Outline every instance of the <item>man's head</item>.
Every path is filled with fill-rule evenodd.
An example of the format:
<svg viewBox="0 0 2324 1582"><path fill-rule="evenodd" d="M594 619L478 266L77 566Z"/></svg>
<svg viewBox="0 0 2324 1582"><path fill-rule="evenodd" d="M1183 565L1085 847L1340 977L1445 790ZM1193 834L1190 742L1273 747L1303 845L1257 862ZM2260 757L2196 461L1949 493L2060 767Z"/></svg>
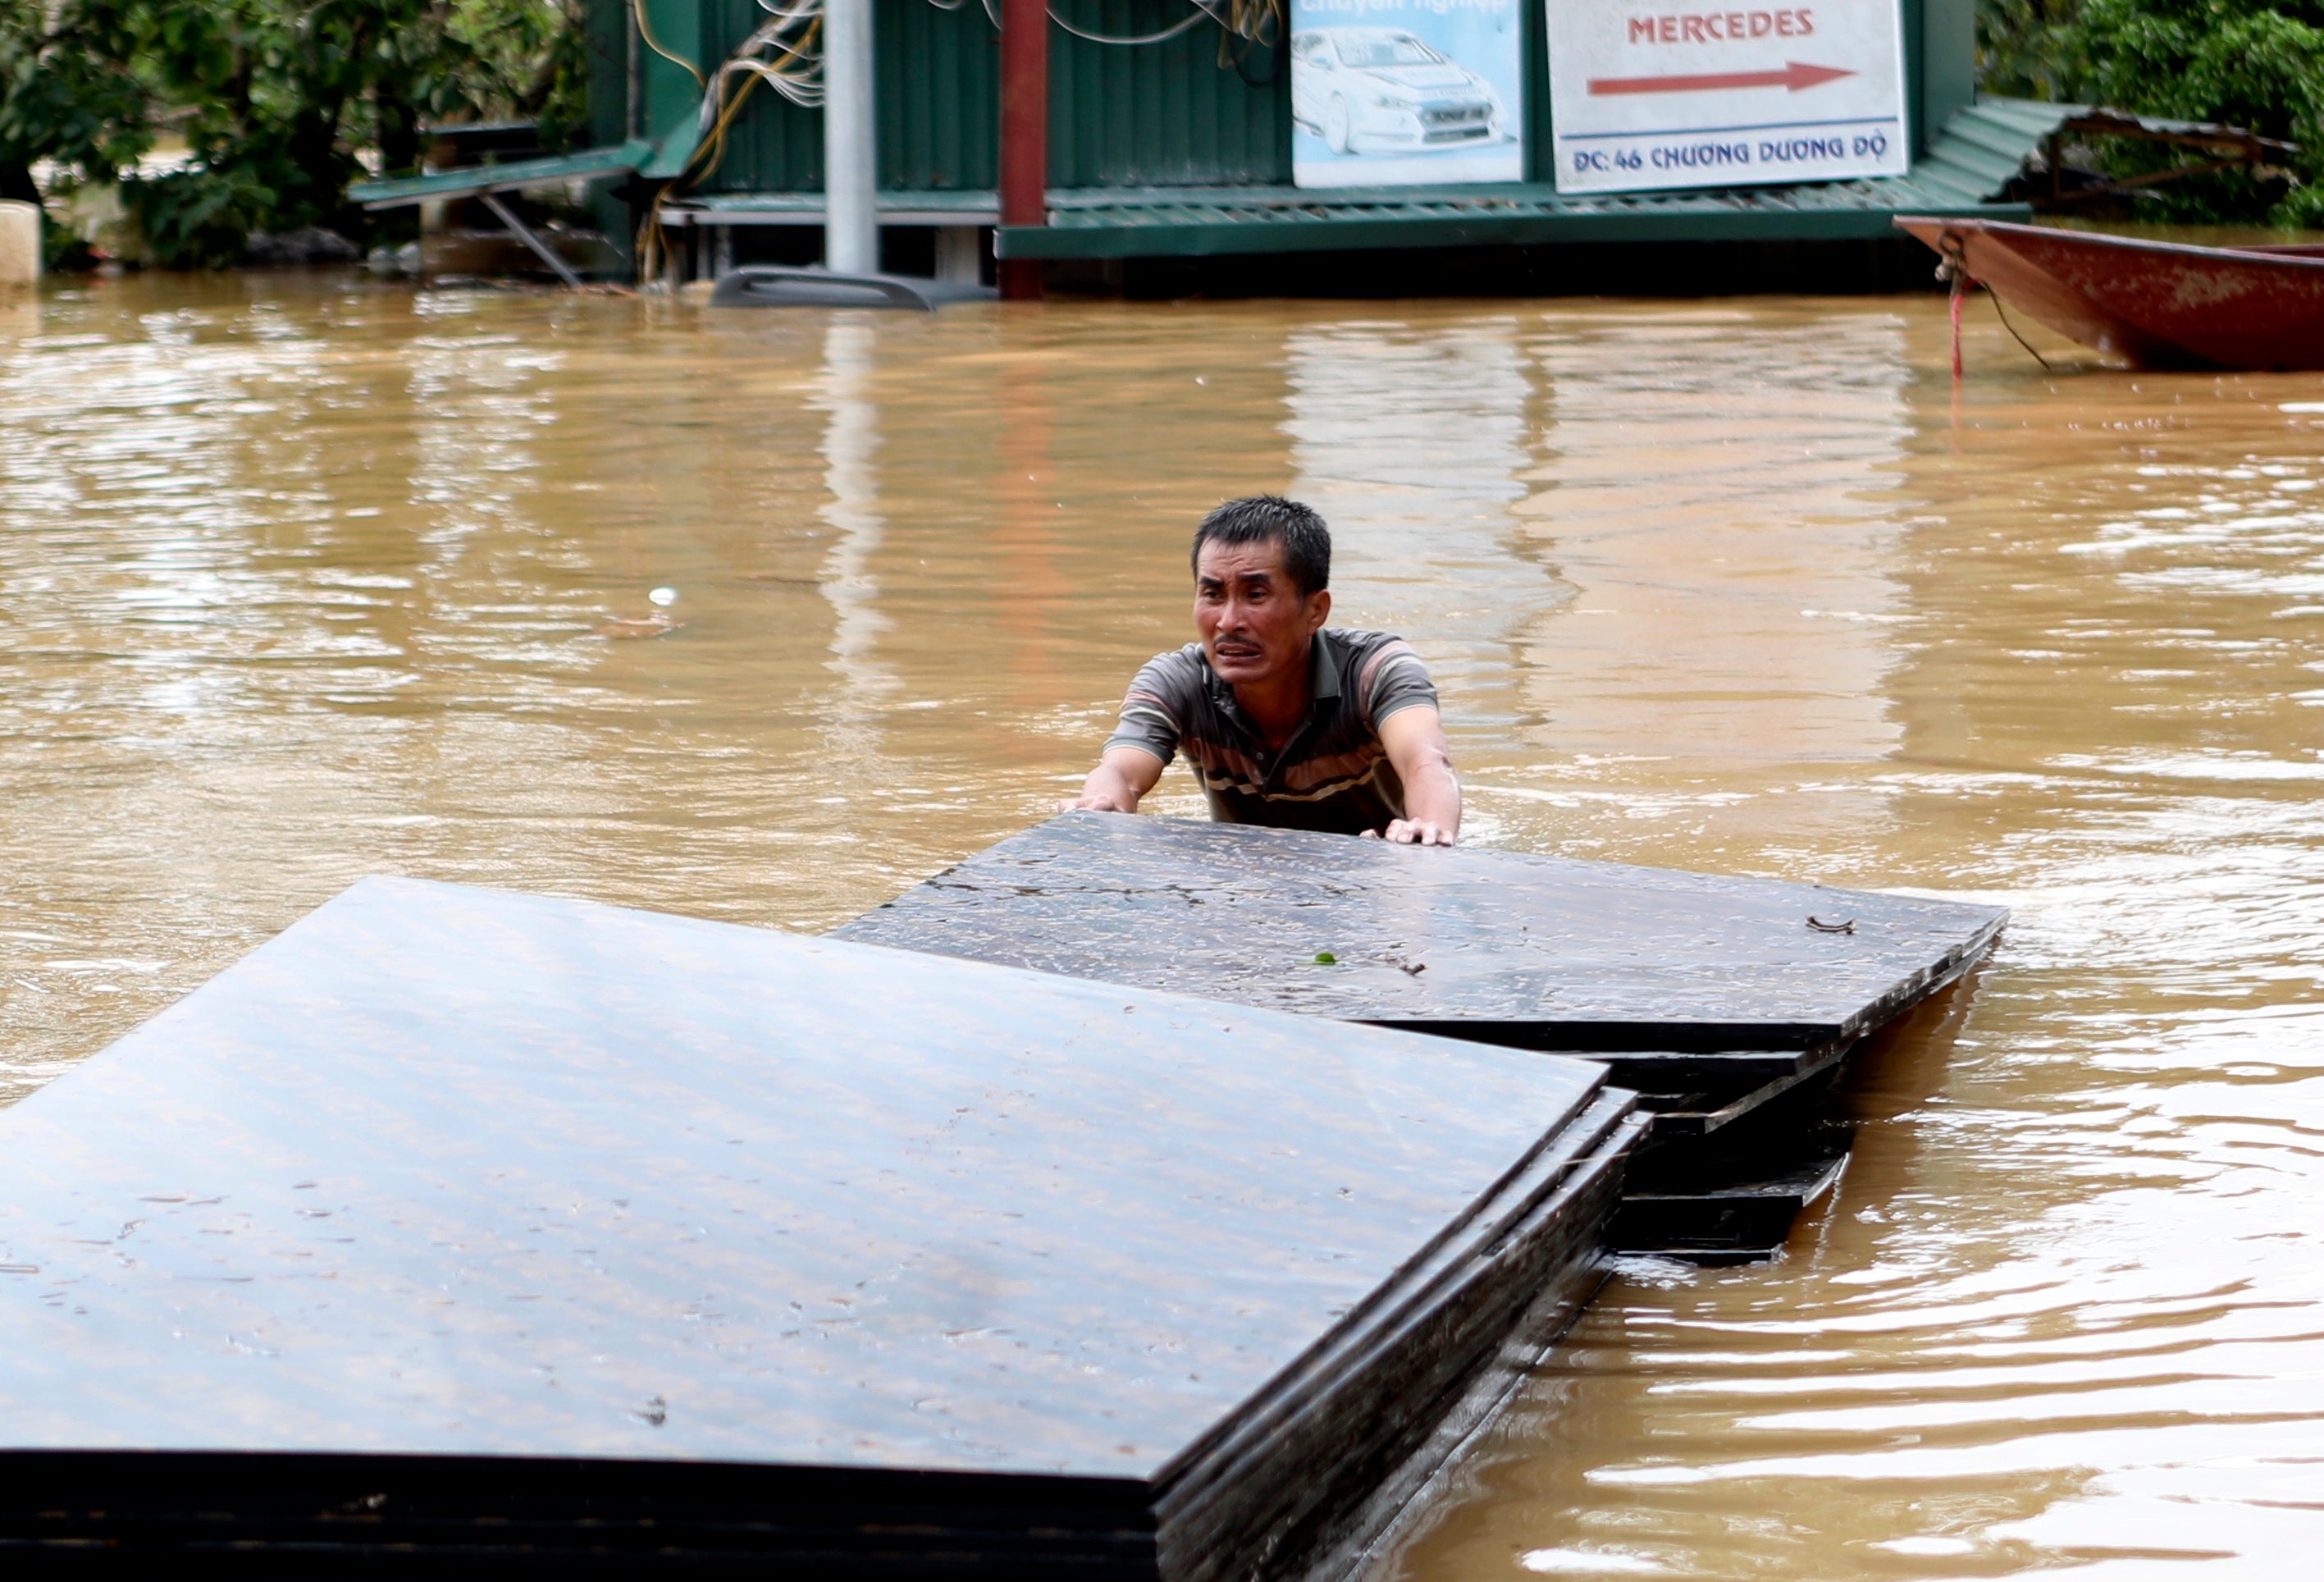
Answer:
<svg viewBox="0 0 2324 1582"><path fill-rule="evenodd" d="M1195 531L1191 555L1195 583L1194 618L1212 670L1231 685L1242 686L1284 680L1306 665L1312 634L1324 624L1329 613L1330 535L1323 518L1305 504L1277 496L1262 495L1228 502L1213 510Z"/></svg>

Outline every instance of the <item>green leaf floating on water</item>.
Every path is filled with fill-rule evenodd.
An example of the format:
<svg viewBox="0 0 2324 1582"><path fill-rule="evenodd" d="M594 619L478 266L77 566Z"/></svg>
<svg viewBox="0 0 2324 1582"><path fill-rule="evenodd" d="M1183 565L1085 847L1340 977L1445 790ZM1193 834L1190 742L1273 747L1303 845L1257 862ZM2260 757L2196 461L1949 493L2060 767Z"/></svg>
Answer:
<svg viewBox="0 0 2324 1582"><path fill-rule="evenodd" d="M1331 966L1336 964L1336 957L1329 951L1318 952L1313 959L1316 965Z"/></svg>

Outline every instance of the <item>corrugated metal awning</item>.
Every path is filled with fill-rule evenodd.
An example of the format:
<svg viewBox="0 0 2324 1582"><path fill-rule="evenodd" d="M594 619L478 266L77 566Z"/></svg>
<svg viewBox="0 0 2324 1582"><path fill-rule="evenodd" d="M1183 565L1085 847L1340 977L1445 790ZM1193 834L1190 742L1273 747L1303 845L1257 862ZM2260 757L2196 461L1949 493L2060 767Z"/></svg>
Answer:
<svg viewBox="0 0 2324 1582"><path fill-rule="evenodd" d="M687 195L663 203L659 211L662 225L677 227L775 226L818 226L824 222L825 201L820 191ZM877 213L882 225L941 227L995 225L999 217L999 198L993 190L881 190L876 196Z"/></svg>
<svg viewBox="0 0 2324 1582"><path fill-rule="evenodd" d="M1949 119L1933 144L1915 163L1913 176L1934 182L1977 200L1997 200L2046 143L2067 121L2090 113L2090 106L1984 97Z"/></svg>
<svg viewBox="0 0 2324 1582"><path fill-rule="evenodd" d="M348 198L370 210L408 206L432 199L477 196L626 173L639 169L653 151L653 145L641 139L623 143L562 156L456 168L417 176L355 183L349 188Z"/></svg>
<svg viewBox="0 0 2324 1582"><path fill-rule="evenodd" d="M2061 208L2083 199L2128 192L2206 171L2292 158L2299 146L2226 125L2140 116L2100 106L2055 104L1988 97L1950 118L1941 139L1916 168L1916 175L1935 171L1953 185L1977 188L1997 198L2037 171L2050 178L2045 207ZM2151 171L2116 181L2061 169L2068 139L2125 138L2174 144L2198 153L2199 163Z"/></svg>
<svg viewBox="0 0 2324 1582"><path fill-rule="evenodd" d="M1988 98L1955 115L1908 176L1824 183L1611 195L1563 194L1547 183L1312 191L1286 188L1156 189L1055 194L1048 227L1002 228L998 249L1003 256L1058 258L1194 255L1416 246L1519 245L1569 242L1827 240L1886 236L1900 212L2028 218L2029 205L2002 200L2002 191L2062 124L2090 108Z"/></svg>
<svg viewBox="0 0 2324 1582"><path fill-rule="evenodd" d="M2027 205L1982 203L1943 184L1908 177L1890 180L1676 193L1570 196L1545 184L1319 192L1279 188L1171 189L1056 194L1047 227L1002 227L998 249L1003 256L1063 258L1194 255L1452 245L1503 245L1567 242L1838 239L1886 236L1894 214L1910 212L2025 217Z"/></svg>

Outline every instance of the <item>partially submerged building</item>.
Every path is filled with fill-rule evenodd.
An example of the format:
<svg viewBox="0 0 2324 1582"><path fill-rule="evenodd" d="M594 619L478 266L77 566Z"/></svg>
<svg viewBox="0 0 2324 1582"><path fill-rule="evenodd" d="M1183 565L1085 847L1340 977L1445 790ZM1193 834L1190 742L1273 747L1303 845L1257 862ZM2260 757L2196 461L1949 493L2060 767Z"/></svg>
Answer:
<svg viewBox="0 0 2324 1582"><path fill-rule="evenodd" d="M1975 87L1975 0L1830 0L1812 5L1692 11L1671 0L838 0L870 5L880 252L888 268L957 279L998 272L1022 294L1044 282L1331 291L1423 284L1724 291L1770 283L1845 288L1926 278L1927 256L1893 231L1899 213L2027 217L2012 188L2075 107L1979 98ZM592 151L505 176L597 182L600 221L641 273L701 279L743 262L813 263L822 254L826 160L817 56L824 0L589 0Z"/></svg>

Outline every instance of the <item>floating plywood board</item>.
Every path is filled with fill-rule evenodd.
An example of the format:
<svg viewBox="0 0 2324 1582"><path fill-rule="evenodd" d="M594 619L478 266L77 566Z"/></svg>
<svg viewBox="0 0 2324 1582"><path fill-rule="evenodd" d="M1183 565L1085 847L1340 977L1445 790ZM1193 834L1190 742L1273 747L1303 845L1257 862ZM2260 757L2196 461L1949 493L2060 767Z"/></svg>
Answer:
<svg viewBox="0 0 2324 1582"><path fill-rule="evenodd" d="M986 850L837 930L839 937L1326 1016L1548 1050L1802 1050L1852 1039L1884 1022L1960 974L1987 949L2007 916L2002 909L1779 882L1563 859L1471 847L1422 849L1322 834L1106 814L1068 813Z"/></svg>
<svg viewBox="0 0 2324 1582"><path fill-rule="evenodd" d="M188 1530L255 1543L503 1543L475 1523L515 1519L528 1543L639 1544L826 1561L840 1573L917 1543L1007 1569L1044 1555L1069 1575L1218 1576L1290 1531L1319 1542L1425 1434L1537 1292L1581 1279L1635 1125L1598 1068L892 950L415 880L366 880L105 1052L0 1116L0 1544L78 1537L170 1547ZM1323 1429L1375 1451L1364 1485L1311 1498Z"/></svg>

